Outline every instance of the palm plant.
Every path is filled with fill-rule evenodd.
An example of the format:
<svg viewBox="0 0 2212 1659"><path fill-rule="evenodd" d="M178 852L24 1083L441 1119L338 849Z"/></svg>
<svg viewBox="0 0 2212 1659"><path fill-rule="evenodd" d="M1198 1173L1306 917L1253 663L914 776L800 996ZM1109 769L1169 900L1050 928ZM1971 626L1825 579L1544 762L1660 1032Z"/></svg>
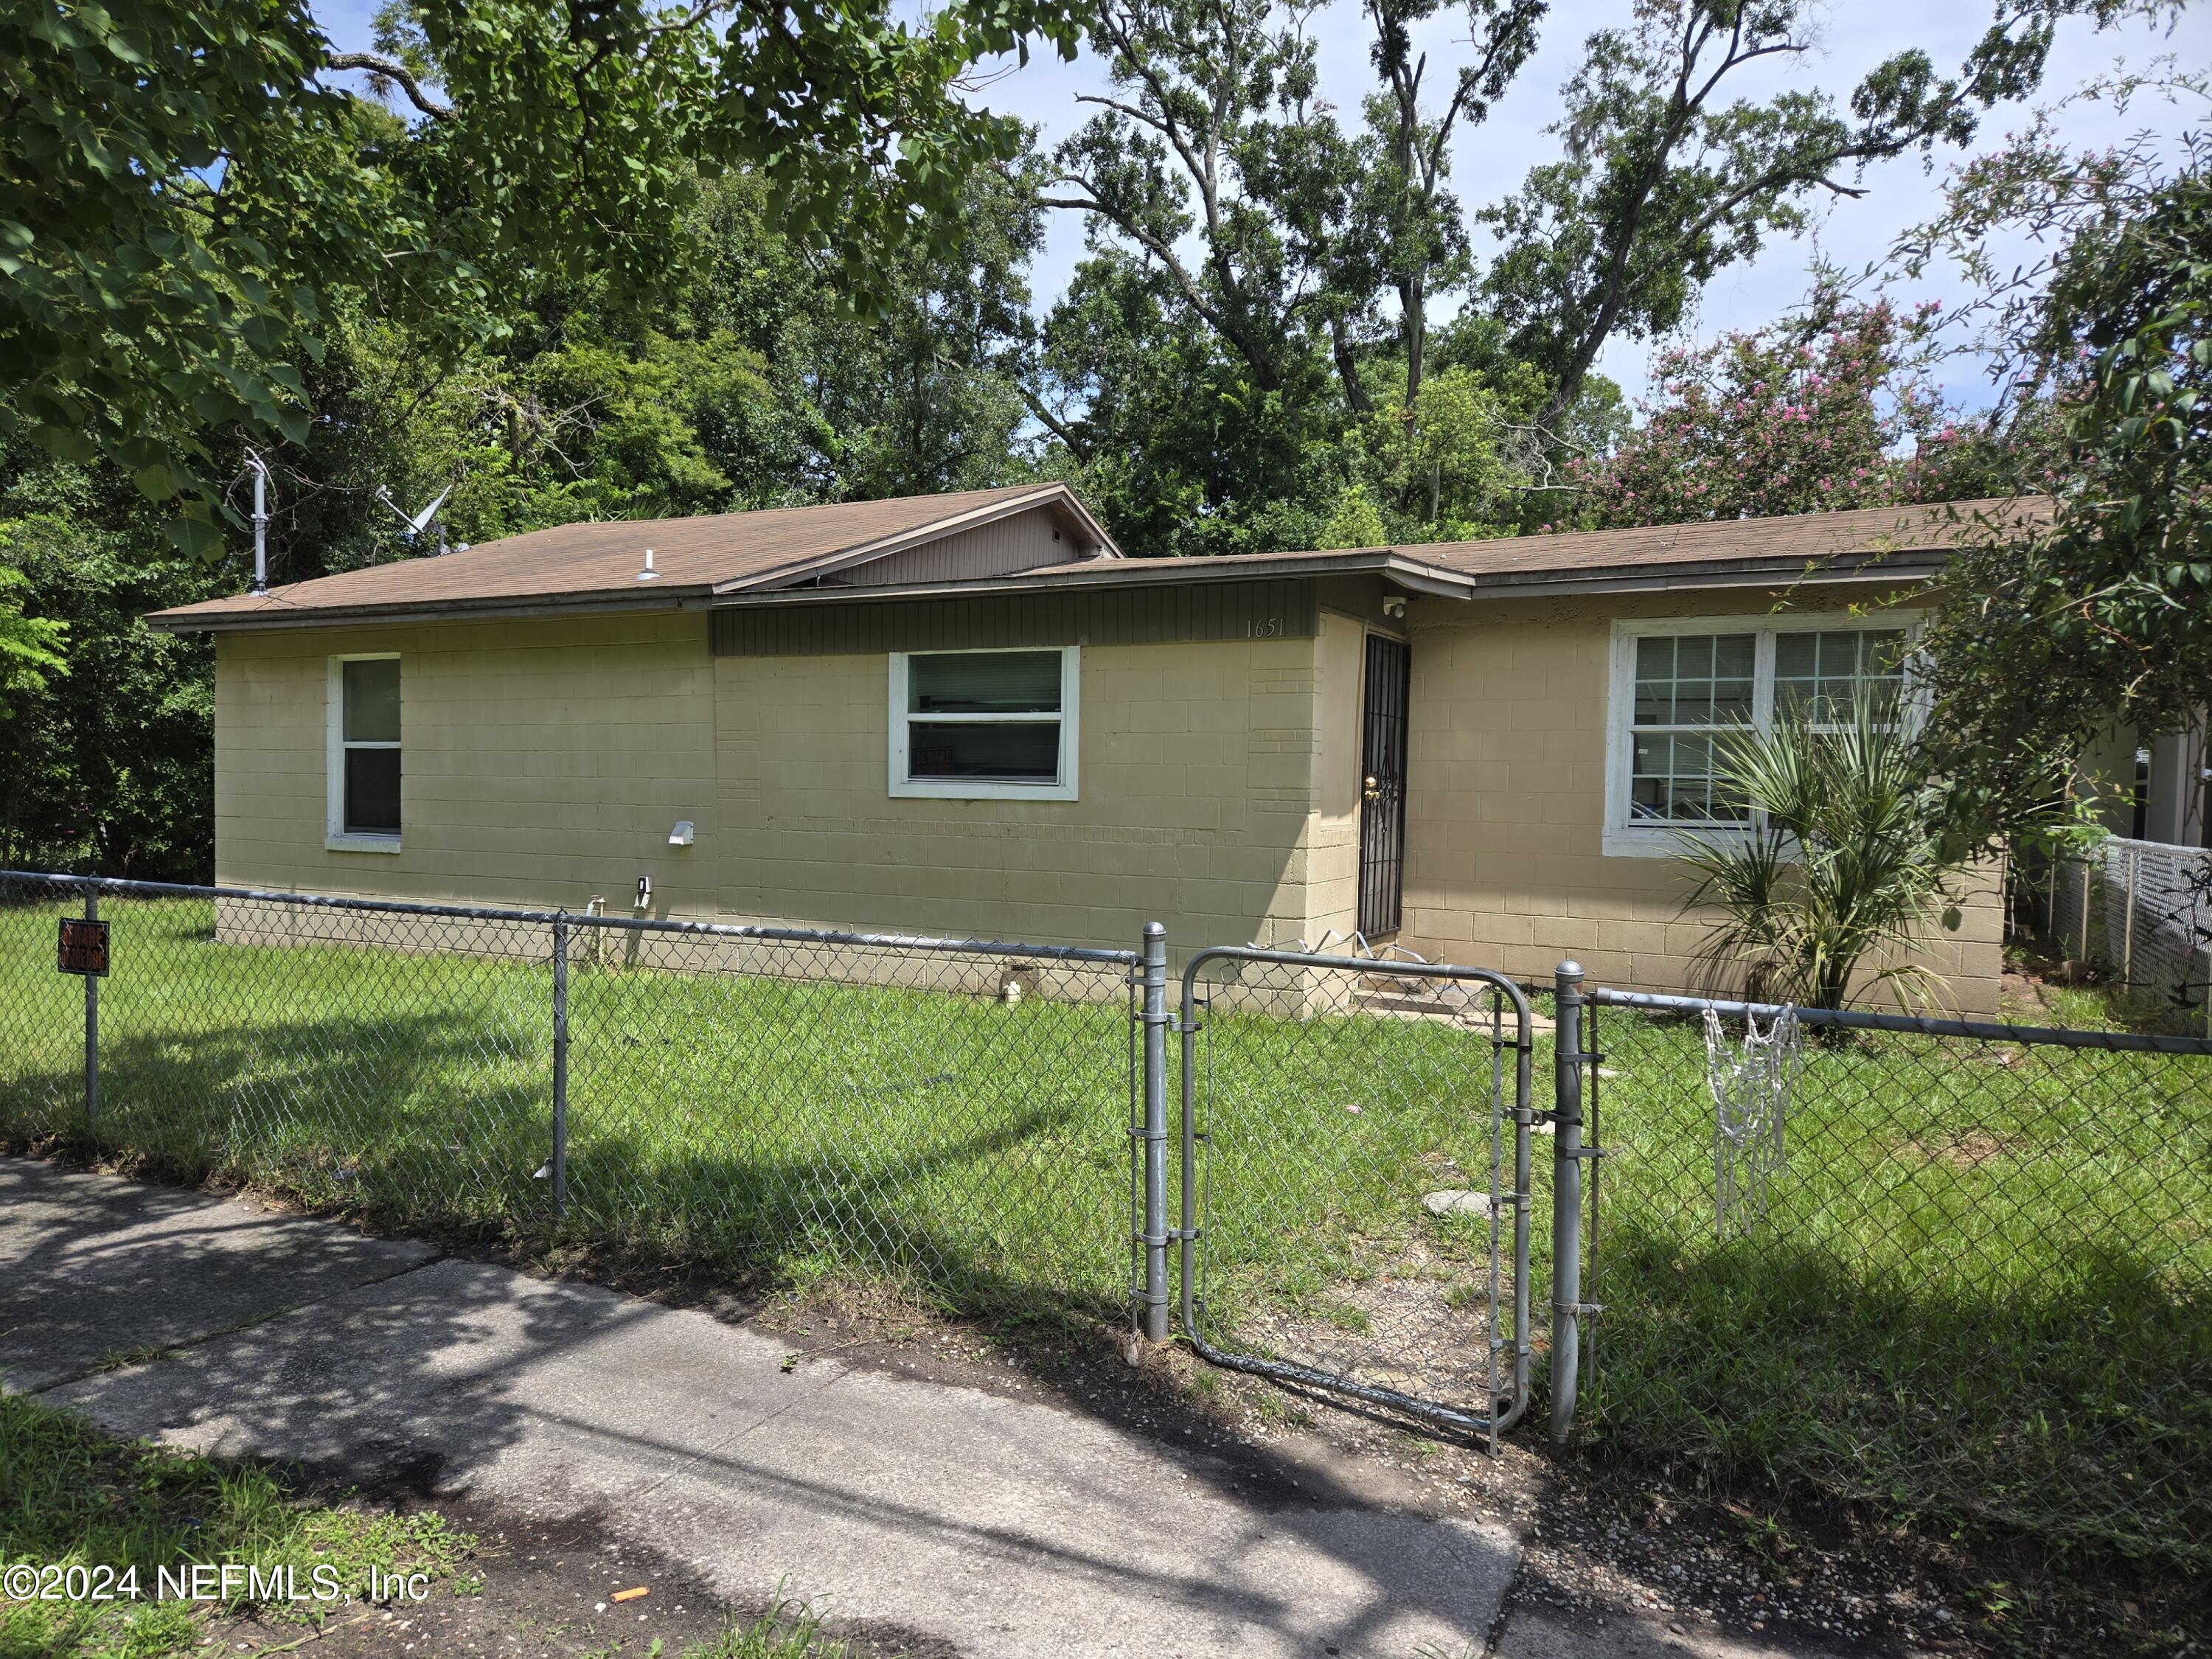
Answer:
<svg viewBox="0 0 2212 1659"><path fill-rule="evenodd" d="M1715 778L1750 810L1747 829L1729 835L1687 836L1681 860L1699 878L1681 909L1722 912L1696 957L1715 983L1741 975L1752 999L1840 1008L1856 984L1886 986L1903 1006L1927 1006L1949 994L1943 976L1908 957L1936 922L1948 932L1960 925L1956 884L1976 854L1946 834L1946 794L1929 777L1919 744L1899 723L1895 704L1859 696L1840 719L1820 721L1809 709L1792 710L1763 728L1744 727L1714 740Z"/></svg>

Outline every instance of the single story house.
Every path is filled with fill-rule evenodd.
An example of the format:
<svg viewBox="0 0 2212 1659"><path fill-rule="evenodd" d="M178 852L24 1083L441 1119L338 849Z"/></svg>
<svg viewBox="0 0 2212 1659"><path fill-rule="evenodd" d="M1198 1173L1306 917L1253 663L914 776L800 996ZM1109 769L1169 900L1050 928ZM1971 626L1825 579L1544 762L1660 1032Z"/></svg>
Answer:
<svg viewBox="0 0 2212 1659"><path fill-rule="evenodd" d="M1668 857L1677 830L1726 817L1707 779L1706 742L1717 725L1888 674L1916 613L1881 603L1941 572L1946 548L1978 520L2038 515L2041 502L1990 501L1395 548L1187 559L1127 558L1070 490L1046 485L657 521L579 524L157 613L155 626L216 635L216 876L222 884L577 909L599 896L617 911L1053 942L1131 944L1157 918L1179 951L1206 945L1370 940L1539 978L1569 955L1613 985L1680 988L1704 927L1677 916L1685 878ZM1967 1010L1995 1008L2001 926L1993 884L1928 954Z"/></svg>

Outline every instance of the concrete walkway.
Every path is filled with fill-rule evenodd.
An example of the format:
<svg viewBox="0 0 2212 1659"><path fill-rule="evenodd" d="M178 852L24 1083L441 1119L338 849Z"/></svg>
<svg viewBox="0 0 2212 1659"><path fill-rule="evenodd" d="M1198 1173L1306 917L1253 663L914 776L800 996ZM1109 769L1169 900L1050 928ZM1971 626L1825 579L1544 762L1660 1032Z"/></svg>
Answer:
<svg viewBox="0 0 2212 1659"><path fill-rule="evenodd" d="M661 1556L732 1603L783 1590L833 1614L919 1631L972 1655L1455 1656L1482 1653L1517 1564L1516 1540L1499 1527L1367 1508L1314 1480L1289 1504L1239 1496L1232 1472L1053 1404L812 1360L787 1371L782 1346L752 1332L591 1285L550 1282L234 1200L0 1158L0 1382L86 1411L109 1430L205 1450L295 1458L368 1483L386 1475L546 1519L587 1514L628 1545ZM1568 1652L1567 1633L1532 1623L1504 1652Z"/></svg>

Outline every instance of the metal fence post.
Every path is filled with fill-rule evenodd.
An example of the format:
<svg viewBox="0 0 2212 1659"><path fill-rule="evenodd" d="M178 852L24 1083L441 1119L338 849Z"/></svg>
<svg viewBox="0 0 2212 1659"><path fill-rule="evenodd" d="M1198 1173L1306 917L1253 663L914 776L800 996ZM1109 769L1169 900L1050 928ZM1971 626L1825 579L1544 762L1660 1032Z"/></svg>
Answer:
<svg viewBox="0 0 2212 1659"><path fill-rule="evenodd" d="M2138 903L2141 872L2141 848L2131 847L2128 849L2127 876L2124 901L2124 939L2122 954L2122 983L2124 988L2133 988L2133 953L2136 907Z"/></svg>
<svg viewBox="0 0 2212 1659"><path fill-rule="evenodd" d="M568 1000L569 922L559 918L552 923L552 1144L550 1170L554 1212L556 1223L565 1218L566 1176L568 1037Z"/></svg>
<svg viewBox="0 0 2212 1659"><path fill-rule="evenodd" d="M2088 860L2083 859L2081 867L2081 895L2079 961L2086 964L2090 959L2090 934L2092 893L2092 869Z"/></svg>
<svg viewBox="0 0 2212 1659"><path fill-rule="evenodd" d="M96 1127L99 1101L98 1002L99 975L88 972L82 975L84 987L84 1094L88 1131ZM84 912L87 921L97 921L99 914L98 889L94 881L88 878L85 892Z"/></svg>
<svg viewBox="0 0 2212 1659"><path fill-rule="evenodd" d="M1169 1334L1165 1145L1167 1135L1166 1030L1168 1023L1165 928L1153 921L1144 926L1142 945L1144 1115L1142 1174L1142 1240L1145 1250L1144 1335L1148 1341L1164 1342Z"/></svg>
<svg viewBox="0 0 2212 1659"><path fill-rule="evenodd" d="M1560 963L1555 971L1554 1172L1553 1201L1553 1246L1551 1352L1551 1440L1564 1444L1571 1431L1578 1381L1581 1299L1583 1022L1582 967L1571 960Z"/></svg>

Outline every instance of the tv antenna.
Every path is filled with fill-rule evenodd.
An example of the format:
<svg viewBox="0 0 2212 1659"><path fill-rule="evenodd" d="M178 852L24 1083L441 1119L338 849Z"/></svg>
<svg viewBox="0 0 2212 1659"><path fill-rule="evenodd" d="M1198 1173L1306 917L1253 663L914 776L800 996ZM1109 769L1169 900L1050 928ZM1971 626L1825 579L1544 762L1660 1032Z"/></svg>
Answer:
<svg viewBox="0 0 2212 1659"><path fill-rule="evenodd" d="M379 486L374 498L388 507L406 526L406 538L411 547L433 523L440 508L451 493L453 486L449 483L419 514L410 516L393 499L388 486ZM443 555L447 550L443 521L438 521L436 545L433 556Z"/></svg>
<svg viewBox="0 0 2212 1659"><path fill-rule="evenodd" d="M267 589L266 530L269 516L266 505L269 471L266 463L254 450L246 451L246 465L253 474L253 499L254 566L249 592L257 595L264 594Z"/></svg>

